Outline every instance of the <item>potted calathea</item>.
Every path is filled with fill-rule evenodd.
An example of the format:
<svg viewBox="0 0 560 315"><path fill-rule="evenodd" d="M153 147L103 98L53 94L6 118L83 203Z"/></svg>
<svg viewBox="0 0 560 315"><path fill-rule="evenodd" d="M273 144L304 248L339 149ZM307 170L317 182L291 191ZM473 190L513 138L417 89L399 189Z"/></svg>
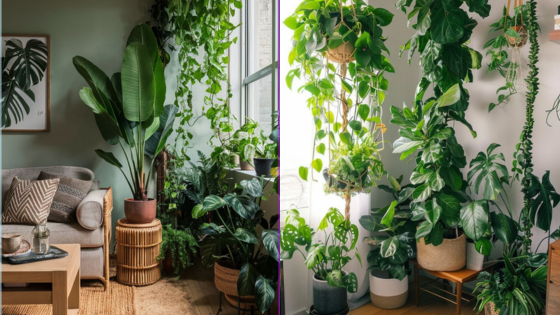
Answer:
<svg viewBox="0 0 560 315"><path fill-rule="evenodd" d="M125 215L130 222L139 223L149 223L156 218L156 200L148 198L147 193L155 157L161 152L170 134L177 109L172 105L164 105L166 89L162 63L158 55L158 45L152 30L145 24L141 24L133 29L128 39L121 70L109 77L95 65L83 57L77 56L73 58L74 66L90 86L82 89L79 94L83 102L93 110L96 123L104 140L111 145L119 145L126 159L125 167L111 152L96 150L97 155L121 171L134 197L125 200ZM151 158L146 166L145 152L150 154Z"/></svg>
<svg viewBox="0 0 560 315"><path fill-rule="evenodd" d="M394 72L392 65L384 54L388 53L382 28L392 22L393 14L384 9L372 7L363 1L302 1L292 16L285 20L285 25L294 31L293 48L289 56L289 65L299 65L287 73L287 83L290 89L295 76L306 81L298 90L311 93L306 103L312 112L316 129L311 167L300 166L299 173L303 180L308 180L310 170L313 178L313 170L323 173L327 183L325 188L327 192L341 195L346 200L345 217L349 216L351 198L352 194L368 191L385 173L379 154L381 149L384 126L381 121L381 105L385 98L388 82L384 75L388 72ZM328 157L328 167L323 170L323 159L317 155Z"/></svg>
<svg viewBox="0 0 560 315"><path fill-rule="evenodd" d="M281 240L281 259L291 259L296 252L300 252L304 257L307 268L314 271L313 286L313 310L321 315L332 314L338 314L348 309L347 293L355 293L358 288L358 280L354 273L344 271L345 265L354 258L361 259L356 247L358 239L358 227L345 218L337 208L331 208L322 220L316 230L309 226L296 210L287 211L285 224L282 231ZM317 233L325 234L325 241L318 240Z"/></svg>
<svg viewBox="0 0 560 315"><path fill-rule="evenodd" d="M275 227L278 220L278 215L274 215L268 220L264 219L264 214L259 205L263 197L263 188L261 180L255 178L250 181L244 180L231 192L223 196L210 195L205 197L202 203L196 205L192 212L192 218L197 219L211 212L214 222L201 225L201 233L206 235L200 246L202 261L205 266L214 266L216 288L226 294L226 298L236 304L241 303L241 298L254 298L259 309L263 313L269 309L275 296L275 290L278 277L278 231ZM257 228L259 224L263 231L258 233Z"/></svg>
<svg viewBox="0 0 560 315"><path fill-rule="evenodd" d="M372 236L364 238L366 242L374 247L367 256L370 271L370 295L372 303L379 308L388 309L393 309L401 307L406 303L408 295L408 275L410 271L409 260L415 256L415 239L416 223L410 220L411 216L410 207L411 195L414 190L412 185L401 186L403 176L397 179L390 177L391 186L379 185L379 188L392 194L395 200L390 205L377 209L372 209L371 215L360 217L360 224L367 230L372 232Z"/></svg>
<svg viewBox="0 0 560 315"><path fill-rule="evenodd" d="M462 146L458 142L452 124L459 123L464 124L476 136L471 126L465 119L465 113L469 105L469 95L464 86L464 82L472 82L472 70L480 68L482 55L467 46L473 29L478 23L467 14L466 9L483 17L488 17L490 7L487 0L467 3L468 8L462 9L460 1L447 1L439 0L426 2L425 1L400 1L397 6L405 12L410 7L414 13L409 15L409 22L417 32L404 46L402 50L410 50L409 59L417 50L420 55L420 62L423 76L416 91L414 102L410 108L405 105L403 108L391 107L392 123L400 126L399 134L402 136L394 143L394 153L401 153L401 159L412 158L417 164L410 179L412 184L417 186L412 194L412 220L420 222L416 235L418 263L425 269L441 271L451 271L464 268L466 260L466 237L460 230L460 215L461 205L469 200L465 192L467 185L460 170L466 166L466 160ZM430 86L434 88L434 95L424 99L425 94Z"/></svg>

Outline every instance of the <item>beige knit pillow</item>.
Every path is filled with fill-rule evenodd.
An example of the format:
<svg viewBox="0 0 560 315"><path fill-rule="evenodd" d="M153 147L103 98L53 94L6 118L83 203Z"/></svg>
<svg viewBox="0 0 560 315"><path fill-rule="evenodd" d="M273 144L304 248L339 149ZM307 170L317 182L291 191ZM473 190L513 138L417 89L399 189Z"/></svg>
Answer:
<svg viewBox="0 0 560 315"><path fill-rule="evenodd" d="M40 181L21 180L16 177L14 177L9 191L6 196L6 200L2 215L2 223L27 224L32 224L34 225L46 222L49 214L51 205L59 183L59 179L40 180Z"/></svg>

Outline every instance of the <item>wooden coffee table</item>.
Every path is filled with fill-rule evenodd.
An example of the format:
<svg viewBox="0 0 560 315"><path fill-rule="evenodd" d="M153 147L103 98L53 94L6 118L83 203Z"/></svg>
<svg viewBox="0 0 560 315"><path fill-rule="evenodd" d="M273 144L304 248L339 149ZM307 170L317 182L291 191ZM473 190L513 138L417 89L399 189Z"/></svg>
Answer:
<svg viewBox="0 0 560 315"><path fill-rule="evenodd" d="M2 287L2 305L19 304L53 304L53 315L66 314L78 314L80 303L80 244L55 244L53 245L68 252L68 256L63 258L49 260L18 265L11 265L7 263L2 263L2 283L29 283L29 286L22 288L6 288Z"/></svg>

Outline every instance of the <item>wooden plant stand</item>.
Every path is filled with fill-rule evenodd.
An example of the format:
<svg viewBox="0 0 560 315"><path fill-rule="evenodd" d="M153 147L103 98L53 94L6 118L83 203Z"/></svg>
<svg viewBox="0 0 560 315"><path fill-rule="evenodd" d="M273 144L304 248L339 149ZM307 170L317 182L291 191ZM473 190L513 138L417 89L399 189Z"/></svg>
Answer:
<svg viewBox="0 0 560 315"><path fill-rule="evenodd" d="M146 224L137 224L129 223L125 217L117 221L116 229L117 251L117 280L119 283L136 286L150 285L158 281L161 277L160 262L156 259L160 252L160 245L162 241L162 227L160 222L157 218L153 222Z"/></svg>
<svg viewBox="0 0 560 315"><path fill-rule="evenodd" d="M476 280L479 274L484 271L493 272L494 263L488 263L484 265L483 269L479 271L471 270L464 268L460 270L451 272L430 271L422 268L415 259L409 262L414 265L414 274L415 278L414 283L416 303L416 306L419 306L419 296L420 290L431 294L454 304L456 304L456 314L461 315L461 304L463 300L467 303L476 300L476 296L467 292L463 292L462 289L464 283ZM456 295L450 290L435 285L433 283L441 279L447 280L456 284ZM419 271L422 270L437 278L421 285L420 282ZM469 296L469 298L463 297L463 294ZM449 296L454 297L456 300L452 300Z"/></svg>

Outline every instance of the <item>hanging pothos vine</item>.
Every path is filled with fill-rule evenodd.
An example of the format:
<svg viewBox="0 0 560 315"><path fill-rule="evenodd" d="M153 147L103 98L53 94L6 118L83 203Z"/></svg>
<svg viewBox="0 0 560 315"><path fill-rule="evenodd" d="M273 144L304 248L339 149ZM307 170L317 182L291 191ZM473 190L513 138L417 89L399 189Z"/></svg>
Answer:
<svg viewBox="0 0 560 315"><path fill-rule="evenodd" d="M304 83L297 91L306 91L311 94L307 101L307 107L312 111L315 127L313 158L310 166L300 166L299 173L302 179L308 180L310 170L313 179L313 170L322 174L327 183L325 189L327 193L335 193L344 197L346 202L346 219L348 220L351 195L360 192L369 192L372 186L386 173L379 155L382 146L385 127L381 121L382 105L388 88L388 81L384 76L386 72L395 72L387 56L389 52L386 46L382 28L390 24L394 15L383 8L374 8L362 0L340 0L322 1L308 0L300 3L294 13L284 22L286 26L294 31L293 40L293 47L289 55L289 64L296 67L287 73L287 84L290 89L295 77L303 79ZM323 170L323 158L327 158L328 166Z"/></svg>
<svg viewBox="0 0 560 315"><path fill-rule="evenodd" d="M229 59L228 51L231 45L237 42L237 37L231 37L232 32L240 25L235 25L230 22L230 17L235 16L236 9L241 9L243 3L238 0L221 0L205 1L183 0L170 0L168 9L171 19L175 43L179 48L178 54L179 72L177 79L177 84L175 105L179 107L179 125L177 129L176 148L184 159L190 160L185 151L193 137L186 127L191 126L199 119L203 117L208 119L214 134L209 140L209 144L214 148L211 158L222 166L229 166L232 160L230 152L224 149L224 145L215 145L214 140L221 142L228 137L223 135L233 132L233 125L229 105L230 92L228 71ZM196 83L206 87L201 113L196 113L193 104L193 88Z"/></svg>

